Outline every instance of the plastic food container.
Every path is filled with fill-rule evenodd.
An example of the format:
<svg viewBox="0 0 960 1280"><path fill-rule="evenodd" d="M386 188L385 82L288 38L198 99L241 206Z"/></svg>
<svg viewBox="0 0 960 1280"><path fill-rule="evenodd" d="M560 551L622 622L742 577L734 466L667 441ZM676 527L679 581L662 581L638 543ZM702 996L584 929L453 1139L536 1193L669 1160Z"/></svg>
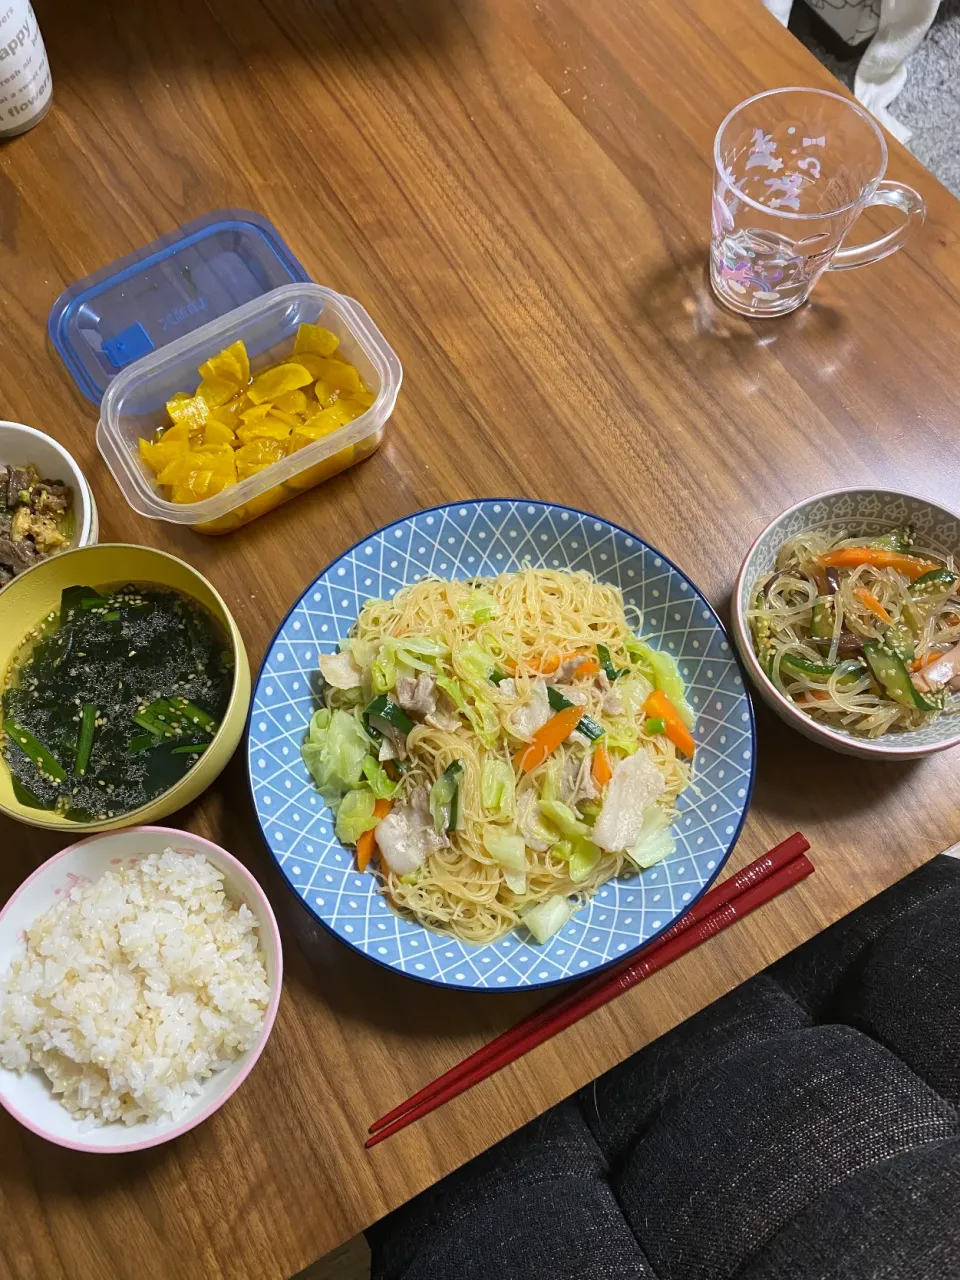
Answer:
<svg viewBox="0 0 960 1280"><path fill-rule="evenodd" d="M96 444L130 506L141 515L216 534L232 531L372 454L382 441L385 423L394 408L402 377L400 362L364 308L354 300L312 282L270 223L249 211L220 211L190 225L69 288L56 302L50 316L50 335L84 394L101 404ZM138 442L168 423L164 403L177 392L193 392L199 384L198 365L239 339L246 343L253 373L290 355L299 323L321 324L339 337L342 357L354 365L376 399L366 412L334 432L212 497L188 505L170 502L139 455Z"/></svg>

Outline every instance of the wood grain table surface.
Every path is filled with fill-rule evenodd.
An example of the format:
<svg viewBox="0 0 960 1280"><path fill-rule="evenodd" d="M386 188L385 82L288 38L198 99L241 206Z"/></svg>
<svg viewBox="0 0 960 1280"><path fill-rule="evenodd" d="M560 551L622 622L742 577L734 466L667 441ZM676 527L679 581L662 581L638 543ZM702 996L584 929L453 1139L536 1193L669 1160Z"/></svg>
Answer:
<svg viewBox="0 0 960 1280"><path fill-rule="evenodd" d="M787 505L817 490L861 482L904 488L956 507L960 466L960 205L895 143L889 173L917 185L929 202L928 224L912 246L878 266L825 278L808 306L787 319L751 324L718 310L705 285L713 132L737 100L778 83L836 84L755 0L41 0L36 2L54 74L54 110L37 129L0 149L0 414L48 430L79 457L99 500L103 539L150 543L189 558L227 596L256 664L287 606L331 559L372 528L436 502L513 493L576 505L630 527L680 563L724 614L735 572L754 534ZM817 874L802 886L402 1135L365 1153L367 1123L536 1005L536 996L458 993L427 988L368 963L318 928L282 884L258 835L240 754L202 802L172 819L228 846L259 876L273 899L285 941L287 975L278 1021L262 1060L238 1094L209 1122L171 1145L132 1157L90 1157L49 1146L0 1114L0 1275L20 1280L286 1277L917 867L960 835L956 756L894 766L851 761L816 748L759 709L759 768L752 812L730 866L740 866L798 827L811 839ZM404 386L382 450L369 461L241 531L216 540L141 519L129 510L95 449L96 411L77 391L45 335L49 307L64 286L189 219L226 205L258 209L274 222L316 280L361 299L403 360ZM6 824L2 832L0 900L66 840Z"/></svg>

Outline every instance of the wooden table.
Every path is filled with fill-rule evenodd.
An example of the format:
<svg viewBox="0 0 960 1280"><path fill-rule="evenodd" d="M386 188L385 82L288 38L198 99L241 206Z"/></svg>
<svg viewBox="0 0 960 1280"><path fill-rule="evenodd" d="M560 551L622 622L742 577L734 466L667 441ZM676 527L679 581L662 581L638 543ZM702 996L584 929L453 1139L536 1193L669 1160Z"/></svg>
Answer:
<svg viewBox="0 0 960 1280"><path fill-rule="evenodd" d="M879 482L956 504L960 375L960 206L895 143L890 170L921 188L930 218L916 245L879 266L824 280L812 304L790 318L751 326L717 309L704 286L713 132L727 109L750 93L782 83L835 83L753 0L201 0L105 0L93 5L37 0L55 76L54 111L39 128L0 150L2 413L50 431L80 458L100 501L103 539L148 542L186 556L216 583L234 609L255 664L290 602L329 560L373 527L434 502L512 492L579 505L633 528L686 568L722 611L746 546L769 518L803 495L844 483ZM759 709L759 772L753 810L730 867L741 865L799 826L811 839L818 872L812 880L452 1105L368 1154L361 1145L368 1122L532 1007L536 998L436 991L382 971L324 934L283 887L259 838L239 755L205 800L175 820L232 848L268 886L286 942L287 984L274 1034L250 1081L214 1119L174 1144L136 1157L90 1158L46 1145L0 1114L0 1274L19 1278L284 1277L300 1268L918 866L960 835L956 756L897 766L860 764L817 749ZM370 461L240 532L212 540L140 519L129 511L94 448L95 415L48 344L44 323L62 287L190 218L222 205L256 208L273 220L316 279L362 299L404 361L405 383L384 449ZM5 826L0 898L65 841Z"/></svg>

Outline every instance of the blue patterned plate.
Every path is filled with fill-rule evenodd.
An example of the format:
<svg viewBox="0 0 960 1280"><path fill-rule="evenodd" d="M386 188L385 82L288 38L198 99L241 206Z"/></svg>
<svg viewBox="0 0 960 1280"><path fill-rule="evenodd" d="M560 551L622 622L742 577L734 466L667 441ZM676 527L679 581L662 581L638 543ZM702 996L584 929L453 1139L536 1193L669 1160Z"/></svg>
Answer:
<svg viewBox="0 0 960 1280"><path fill-rule="evenodd" d="M310 912L345 942L372 959L421 980L447 986L501 990L538 987L585 975L625 956L667 929L715 879L737 838L748 806L753 782L755 737L752 710L736 661L717 616L689 580L653 548L614 525L576 510L518 499L449 504L408 517L363 539L322 573L287 614L267 652L252 700L248 763L255 806L265 839L285 878ZM464 945L399 917L376 890L375 877L356 873L352 852L335 840L329 815L299 756L318 688L318 654L335 650L369 597L388 597L427 574L463 578L519 569L525 560L536 566L586 570L621 589L627 601L644 611L643 638L677 656L698 716L696 785L681 798L677 850L668 860L640 875L609 882L543 947L517 932L487 946Z"/></svg>

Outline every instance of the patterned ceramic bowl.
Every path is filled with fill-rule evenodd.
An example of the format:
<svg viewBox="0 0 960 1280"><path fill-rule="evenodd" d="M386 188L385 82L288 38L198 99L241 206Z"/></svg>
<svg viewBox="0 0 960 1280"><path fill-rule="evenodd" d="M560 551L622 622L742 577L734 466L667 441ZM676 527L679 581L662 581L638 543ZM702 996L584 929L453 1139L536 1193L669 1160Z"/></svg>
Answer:
<svg viewBox="0 0 960 1280"><path fill-rule="evenodd" d="M256 811L267 843L285 879L309 911L343 941L375 961L428 983L496 991L544 986L590 973L621 959L666 930L710 886L735 843L748 806L754 770L754 731L751 705L737 663L717 616L685 575L638 536L584 512L524 499L459 502L415 514L366 537L327 568L295 603L268 649L255 691L249 730L249 769ZM583 570L621 589L627 602L643 612L643 637L676 657L697 715L696 787L681 796L675 854L642 874L611 880L543 947L521 930L487 945L470 945L429 930L391 910L372 875L357 873L353 853L334 838L330 814L303 765L300 749L316 700L318 655L335 651L369 597L387 598L427 574L461 578L518 570L526 562L534 566Z"/></svg>
<svg viewBox="0 0 960 1280"><path fill-rule="evenodd" d="M839 489L808 498L785 511L763 530L749 550L738 575L733 598L734 637L742 659L761 697L779 717L810 739L842 753L868 759L902 760L921 757L960 744L960 716L943 717L920 729L869 740L815 722L780 693L762 669L755 652L746 617L751 591L757 578L773 570L781 544L805 530L813 529L837 536L876 536L908 522L916 528L919 543L945 555L960 555L960 517L926 499L912 495L873 488Z"/></svg>

